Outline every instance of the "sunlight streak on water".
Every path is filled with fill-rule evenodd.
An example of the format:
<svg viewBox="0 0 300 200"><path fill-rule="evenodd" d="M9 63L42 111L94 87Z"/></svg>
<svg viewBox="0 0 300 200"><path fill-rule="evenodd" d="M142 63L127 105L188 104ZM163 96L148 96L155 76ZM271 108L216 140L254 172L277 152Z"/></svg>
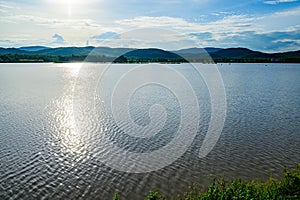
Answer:
<svg viewBox="0 0 300 200"><path fill-rule="evenodd" d="M65 72L67 77L68 77L68 73L71 77L75 77L77 78L79 72L82 66L82 63L63 63L65 64L61 64L61 67L65 68L66 70Z"/></svg>
<svg viewBox="0 0 300 200"><path fill-rule="evenodd" d="M73 115L73 94L76 81L77 77L82 65L81 63L67 63L60 65L63 69L64 74L63 75L66 79L70 80L69 84L65 85L64 90L63 88L64 93L62 94L60 99L55 102L56 110L53 114L54 118L59 119L56 121L57 125L57 141L59 141L60 148L63 154L69 153L77 157L73 161L83 160L87 159L86 155L86 151L87 145L85 142L84 137L81 133L77 132L76 127L75 121Z"/></svg>

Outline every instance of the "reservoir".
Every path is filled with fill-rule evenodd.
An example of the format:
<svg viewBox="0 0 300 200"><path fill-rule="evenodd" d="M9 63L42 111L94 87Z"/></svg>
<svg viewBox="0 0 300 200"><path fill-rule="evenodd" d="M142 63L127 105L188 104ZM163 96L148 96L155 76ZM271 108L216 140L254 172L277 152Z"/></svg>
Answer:
<svg viewBox="0 0 300 200"><path fill-rule="evenodd" d="M117 190L124 199L143 199L153 187L169 198L185 193L193 183L205 189L213 177L223 176L231 179L240 178L252 180L266 180L270 177L280 178L286 167L292 167L300 162L300 64L258 64L221 63L214 66L218 71L226 97L223 107L226 114L223 118L224 124L215 144L210 152L204 157L199 157L199 152L209 128L212 112L214 101L205 78L198 74L191 64L152 64L145 64L144 70L156 66L155 70L150 70L138 77L133 75L125 80L129 73L138 70L139 64L115 64L111 65L101 64L71 63L61 64L47 63L27 64L0 64L0 199L112 199ZM182 126L184 112L191 115L199 112L199 118L191 119L187 122L197 128L194 136L190 138L187 130L182 142L187 138L192 142L171 162L154 170L145 162L147 171L131 172L135 166L134 162L125 167L128 171L115 163L126 163L126 152L133 152L135 156L158 151L176 139L177 132ZM124 96L133 82L139 83L150 78L155 80L135 88L127 100L122 94L115 100L119 94L116 86L123 86ZM131 122L142 128L151 123L152 117L157 124L150 131L159 127L155 134L147 135L150 130L132 128ZM123 106L130 118L120 122L117 117L123 115ZM211 80L210 87L214 89L214 75L208 73L206 78ZM111 150L112 144L123 150L117 153ZM179 77L187 83L188 89L184 89ZM171 87L164 86L158 83L167 80ZM161 156L153 156L153 163L164 163L156 160ZM197 106L193 106L192 97L196 97ZM173 152L183 147L179 142ZM219 92L215 92L214 98L218 99ZM111 145L105 144L104 135ZM177 78L173 76L173 70L178 74ZM205 68L212 66L200 65Z"/></svg>

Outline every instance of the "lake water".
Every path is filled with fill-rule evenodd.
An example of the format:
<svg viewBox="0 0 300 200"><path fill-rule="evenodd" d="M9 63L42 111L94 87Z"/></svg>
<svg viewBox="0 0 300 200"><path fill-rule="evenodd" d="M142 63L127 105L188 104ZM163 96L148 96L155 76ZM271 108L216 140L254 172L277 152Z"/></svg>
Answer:
<svg viewBox="0 0 300 200"><path fill-rule="evenodd" d="M81 63L55 64L0 64L0 199L111 199L117 190L124 199L143 199L152 188L156 188L168 197L174 197L185 192L194 182L204 189L211 180L211 176L224 176L231 179L236 178L267 180L271 175L276 178L281 177L285 167L292 167L300 161L300 64L217 64L224 83L227 103L225 123L221 134L212 151L205 158L199 158L198 154L207 130L212 111L210 93L204 81L189 64L169 65L181 74L190 84L198 100L199 108L187 105L188 113L200 112L200 121L194 120L199 124L196 136L184 154L169 165L157 170L143 173L130 173L117 169L109 164L111 158L123 161L125 154L113 152L104 145L102 136L106 135L116 145L128 152L143 153L158 150L173 140L181 122L182 107L177 97L182 94L188 105L190 97L185 90L175 93L157 84L149 84L137 89L130 99L128 109L132 119L136 124L144 126L150 123L149 110L152 104L159 104L165 108L165 117L158 116L158 120L166 122L156 135L145 138L134 137L124 133L114 121L109 99L113 93L114 87L123 75L138 65L112 65L99 82L98 68L104 68L105 64L92 65L80 70ZM169 69L160 65L159 74L171 81L172 85L180 88L180 82L172 81L172 74ZM154 74L148 73L140 79L145 79ZM127 103L125 99L116 103L118 104ZM131 127L124 121L124 127ZM92 104L85 103L92 99ZM81 99L85 100L81 105Z"/></svg>

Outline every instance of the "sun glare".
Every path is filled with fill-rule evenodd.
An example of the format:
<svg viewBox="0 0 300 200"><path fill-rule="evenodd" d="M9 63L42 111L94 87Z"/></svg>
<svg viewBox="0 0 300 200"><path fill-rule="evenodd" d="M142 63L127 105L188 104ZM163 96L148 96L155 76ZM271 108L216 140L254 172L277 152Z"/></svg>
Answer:
<svg viewBox="0 0 300 200"><path fill-rule="evenodd" d="M66 11L66 14L70 17L71 17L73 13L75 8L83 5L85 1L83 0L45 0L47 4L53 5L53 6L62 8L62 9Z"/></svg>
<svg viewBox="0 0 300 200"><path fill-rule="evenodd" d="M68 15L69 17L72 16L72 1L70 0L68 0Z"/></svg>

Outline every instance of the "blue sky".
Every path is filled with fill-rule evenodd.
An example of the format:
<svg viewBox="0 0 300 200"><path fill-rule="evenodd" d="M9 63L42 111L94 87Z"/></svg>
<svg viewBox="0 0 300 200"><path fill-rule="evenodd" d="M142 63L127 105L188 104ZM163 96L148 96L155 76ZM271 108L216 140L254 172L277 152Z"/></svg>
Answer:
<svg viewBox="0 0 300 200"><path fill-rule="evenodd" d="M153 47L168 49L173 49L193 47L243 47L266 52L299 50L300 38L300 1L296 0L180 0L59 0L26 0L4 1L0 0L0 24L1 28L0 39L0 47L15 47L32 45L61 46L83 46L87 45L121 47L136 47L140 48Z"/></svg>

